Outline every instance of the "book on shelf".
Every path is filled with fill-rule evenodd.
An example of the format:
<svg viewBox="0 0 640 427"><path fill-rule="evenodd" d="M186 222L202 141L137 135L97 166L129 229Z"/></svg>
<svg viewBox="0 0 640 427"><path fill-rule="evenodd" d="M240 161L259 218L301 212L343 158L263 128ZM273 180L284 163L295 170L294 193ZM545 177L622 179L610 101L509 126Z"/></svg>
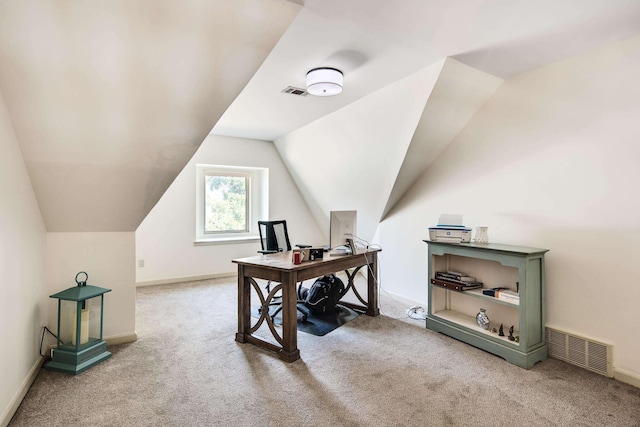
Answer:
<svg viewBox="0 0 640 427"><path fill-rule="evenodd" d="M499 293L499 291L507 289L508 288L500 287L495 287L497 288L493 288L483 289L482 293L485 295L492 297L497 297L496 293Z"/></svg>
<svg viewBox="0 0 640 427"><path fill-rule="evenodd" d="M465 291L473 289L477 289L482 287L482 283L478 282L466 283L457 283L445 280L441 280L436 278L437 279L431 279L431 283L438 286L453 290L460 291Z"/></svg>
<svg viewBox="0 0 640 427"><path fill-rule="evenodd" d="M482 282L480 282L474 279L469 281L456 279L450 276L444 275L441 273L436 272L435 279L436 279L452 283L455 283L463 286L472 285L470 284L482 285Z"/></svg>
<svg viewBox="0 0 640 427"><path fill-rule="evenodd" d="M505 290L501 290L497 291L495 297L499 299L500 300L506 301L515 304L519 304L519 296L518 292L512 291L507 289Z"/></svg>
<svg viewBox="0 0 640 427"><path fill-rule="evenodd" d="M444 279L451 279L464 282L477 282L476 277L467 275L464 273L452 271L440 272L436 272L436 277L440 277Z"/></svg>

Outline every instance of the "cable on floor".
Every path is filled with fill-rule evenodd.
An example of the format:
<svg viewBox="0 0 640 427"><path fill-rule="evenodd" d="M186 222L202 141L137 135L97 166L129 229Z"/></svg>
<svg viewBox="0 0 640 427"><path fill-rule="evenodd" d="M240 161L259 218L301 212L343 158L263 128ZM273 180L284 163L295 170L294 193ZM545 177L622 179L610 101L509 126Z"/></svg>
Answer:
<svg viewBox="0 0 640 427"><path fill-rule="evenodd" d="M49 330L47 326L44 326L43 329L40 346L39 350L40 354L42 357L46 357L42 352L42 347L44 340L45 332L49 332L49 334L50 334L58 340L58 338L54 333Z"/></svg>
<svg viewBox="0 0 640 427"><path fill-rule="evenodd" d="M423 307L419 306L415 306L408 309L407 308L406 314L407 312L407 317L412 319L419 320L425 320L426 318L426 312Z"/></svg>

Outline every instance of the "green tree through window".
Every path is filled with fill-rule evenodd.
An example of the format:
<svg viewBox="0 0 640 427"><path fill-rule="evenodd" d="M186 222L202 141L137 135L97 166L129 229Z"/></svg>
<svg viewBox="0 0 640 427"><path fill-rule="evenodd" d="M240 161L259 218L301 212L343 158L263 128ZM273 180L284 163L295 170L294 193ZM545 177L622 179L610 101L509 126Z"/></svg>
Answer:
<svg viewBox="0 0 640 427"><path fill-rule="evenodd" d="M219 244L229 242L247 241L259 239L257 221L263 218L268 218L269 212L269 168L256 167L204 164L197 164L195 172L195 244Z"/></svg>
<svg viewBox="0 0 640 427"><path fill-rule="evenodd" d="M248 197L250 180L248 176L238 176L210 175L205 177L205 233L240 232L245 232L249 230L248 219Z"/></svg>

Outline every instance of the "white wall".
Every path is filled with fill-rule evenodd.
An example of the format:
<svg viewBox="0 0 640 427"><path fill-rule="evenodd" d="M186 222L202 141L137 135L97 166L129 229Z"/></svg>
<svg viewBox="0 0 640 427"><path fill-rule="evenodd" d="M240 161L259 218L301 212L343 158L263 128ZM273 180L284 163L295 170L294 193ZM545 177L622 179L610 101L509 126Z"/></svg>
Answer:
<svg viewBox="0 0 640 427"><path fill-rule="evenodd" d="M136 231L136 255L138 260L144 260L144 268L137 267L137 284L229 274L235 274L236 268L231 259L255 255L260 248L259 241L236 244L194 245L195 235L195 167L196 163L269 168L270 193L269 197L270 219L286 219L292 244L303 243L319 245L324 243L323 232L318 228L292 179L271 142L209 135L191 160L185 167Z"/></svg>
<svg viewBox="0 0 640 427"><path fill-rule="evenodd" d="M104 295L103 338L112 343L133 341L136 339L135 324L135 232L83 232L53 233L49 232L47 236L46 261L47 296L77 285L75 279L78 272L83 271L89 275L87 284L112 290ZM57 331L57 300L50 298L48 324L52 331Z"/></svg>
<svg viewBox="0 0 640 427"><path fill-rule="evenodd" d="M550 249L547 255L547 326L614 344L614 362L617 375L640 378L640 343L634 329L640 322L640 262L639 230L640 204L637 187L640 182L640 83L640 36L530 72L507 81L455 139L434 165L427 171L380 226L380 237L383 248L393 247L393 251L385 251L383 278L396 292L410 299L426 301L426 246L421 240L428 237L427 228L436 224L440 213L462 213L467 226L489 225L489 241Z"/></svg>
<svg viewBox="0 0 640 427"><path fill-rule="evenodd" d="M441 61L351 104L306 126L276 140L275 144L312 211L317 223L324 229L329 229L329 212L333 210L358 210L357 236L371 242L374 235L426 102L442 67Z"/></svg>
<svg viewBox="0 0 640 427"><path fill-rule="evenodd" d="M4 100L0 91L0 192L2 199L0 206L0 291L2 295L0 300L0 379L0 425L11 416L21 400L22 388L29 384L29 378L40 361L39 347L41 335L47 319L47 290L45 284L44 263L46 234L43 222Z"/></svg>
<svg viewBox="0 0 640 427"><path fill-rule="evenodd" d="M124 0L64 3L23 0L0 2L0 82L47 230L51 232L115 232L135 230L193 154L211 128L247 85L302 7L284 0L226 0L188 1Z"/></svg>

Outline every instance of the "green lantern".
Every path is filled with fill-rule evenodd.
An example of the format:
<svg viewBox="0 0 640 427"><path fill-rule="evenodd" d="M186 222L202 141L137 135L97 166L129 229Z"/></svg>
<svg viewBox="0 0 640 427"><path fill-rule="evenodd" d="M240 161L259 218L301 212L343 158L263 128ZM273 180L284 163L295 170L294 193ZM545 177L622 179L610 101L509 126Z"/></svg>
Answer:
<svg viewBox="0 0 640 427"><path fill-rule="evenodd" d="M77 286L73 287L52 295L49 297L58 299L58 326L57 347L52 350L52 360L44 365L45 369L55 371L74 374L78 374L110 357L111 353L106 350L106 342L102 340L104 304L104 294L111 291L110 289L87 285L88 276L87 272L79 272L75 279ZM84 280L77 279L84 274Z"/></svg>

